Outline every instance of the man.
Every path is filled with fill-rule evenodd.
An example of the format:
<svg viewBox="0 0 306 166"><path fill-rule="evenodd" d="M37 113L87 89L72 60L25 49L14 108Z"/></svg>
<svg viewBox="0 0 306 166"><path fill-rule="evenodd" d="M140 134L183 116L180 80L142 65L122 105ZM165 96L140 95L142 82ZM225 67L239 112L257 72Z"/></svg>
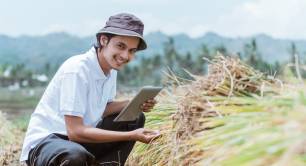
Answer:
<svg viewBox="0 0 306 166"><path fill-rule="evenodd" d="M84 54L74 56L65 61L59 69L47 87L31 118L24 142L20 161L25 161L28 165L43 166L64 165L83 166L96 164L101 165L124 165L124 164L136 141L148 143L159 134L151 130L143 129L145 118L142 112L136 121L126 122L112 122L116 116L126 105L129 101L113 101L116 93L116 81L117 71L133 59L136 51L146 49L146 43L143 37L143 24L140 19L130 14L122 13L110 17L105 26L96 34L97 40L96 45ZM145 102L141 108L143 112L147 112L151 110L156 102L153 98Z"/></svg>

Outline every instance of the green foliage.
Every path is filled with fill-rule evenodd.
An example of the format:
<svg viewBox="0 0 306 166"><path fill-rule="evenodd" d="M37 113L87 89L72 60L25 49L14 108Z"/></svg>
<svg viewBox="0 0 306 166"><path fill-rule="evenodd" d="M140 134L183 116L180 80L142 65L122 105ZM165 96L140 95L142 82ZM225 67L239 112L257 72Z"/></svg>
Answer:
<svg viewBox="0 0 306 166"><path fill-rule="evenodd" d="M27 115L19 117L13 120L12 121L15 127L22 131L22 132L26 132L30 118L30 114L27 114Z"/></svg>
<svg viewBox="0 0 306 166"><path fill-rule="evenodd" d="M187 51L184 53L178 50L182 49L177 44L175 39L170 37L163 44L163 48L161 53L137 57L136 58L135 63L129 64L118 73L118 83L124 86L131 87L147 85L162 85L167 79L162 72L167 72L171 71L180 77L191 79L185 70L197 75L202 75L207 73L208 60L212 59L218 52L226 56L232 56L227 49L228 45L221 44L210 46L204 43L201 45L196 53ZM10 83L19 82L20 84L26 79L29 83L29 87L44 86L48 83L40 83L32 79L34 74L44 74L50 78L53 76L62 62L53 63L50 61L46 61L48 62L42 63L40 68L34 69L28 68L25 63L15 64L0 64L0 80L5 83L9 82ZM284 73L285 66L288 62L283 63L277 62L269 63L262 58L263 54L261 52L262 48L259 48L255 38L248 43L244 43L243 52L236 54L248 64L260 71L270 75L283 75ZM298 51L295 43L292 43L288 51L290 58L288 58L292 65L295 61L294 56ZM11 76L4 78L4 72L10 68ZM291 72L296 78L296 72L295 67L290 67ZM301 73L302 77L306 78L306 72L301 66ZM304 65L302 63L305 59L299 59L300 65ZM3 85L0 81L0 86L4 86ZM300 55L300 58L304 56Z"/></svg>
<svg viewBox="0 0 306 166"><path fill-rule="evenodd" d="M22 109L33 109L37 104L44 90L44 88L23 88L19 90L15 91L11 91L6 88L0 88L0 108Z"/></svg>
<svg viewBox="0 0 306 166"><path fill-rule="evenodd" d="M225 46L224 45L220 45L214 48L214 54L221 53L222 55L227 56L229 55L227 50Z"/></svg>
<svg viewBox="0 0 306 166"><path fill-rule="evenodd" d="M282 72L281 69L279 62L275 62L274 64L269 64L268 62L264 61L258 48L257 43L255 39L252 39L251 43L246 43L244 46L244 54L245 60L247 64L262 72L272 75L274 75L274 73L280 74Z"/></svg>

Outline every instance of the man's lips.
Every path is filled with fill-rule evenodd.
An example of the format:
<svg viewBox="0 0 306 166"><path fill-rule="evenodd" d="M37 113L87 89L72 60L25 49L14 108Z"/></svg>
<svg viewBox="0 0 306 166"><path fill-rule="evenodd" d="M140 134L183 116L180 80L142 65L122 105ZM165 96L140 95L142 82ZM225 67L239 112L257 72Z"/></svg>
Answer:
<svg viewBox="0 0 306 166"><path fill-rule="evenodd" d="M126 60L121 60L123 59L117 56L115 56L114 59L117 65L120 66L126 63L128 61Z"/></svg>

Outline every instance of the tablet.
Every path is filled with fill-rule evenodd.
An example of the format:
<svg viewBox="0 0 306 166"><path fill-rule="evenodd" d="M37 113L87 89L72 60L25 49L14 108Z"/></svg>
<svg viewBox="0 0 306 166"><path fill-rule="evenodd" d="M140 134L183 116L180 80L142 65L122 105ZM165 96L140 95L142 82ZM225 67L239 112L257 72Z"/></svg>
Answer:
<svg viewBox="0 0 306 166"><path fill-rule="evenodd" d="M145 101L149 99L153 99L162 89L162 87L144 86L139 92L127 105L114 120L115 122L128 121L132 121L136 120L141 112L142 112L140 108L141 104L143 104Z"/></svg>

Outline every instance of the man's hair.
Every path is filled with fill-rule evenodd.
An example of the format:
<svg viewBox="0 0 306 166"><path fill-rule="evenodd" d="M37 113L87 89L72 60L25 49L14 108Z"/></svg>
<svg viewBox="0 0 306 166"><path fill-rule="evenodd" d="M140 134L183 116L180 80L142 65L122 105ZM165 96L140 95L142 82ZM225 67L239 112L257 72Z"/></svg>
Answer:
<svg viewBox="0 0 306 166"><path fill-rule="evenodd" d="M108 44L110 42L111 38L115 37L116 36L120 36L120 35L109 33L99 33L98 35L97 33L96 39L97 40L95 45L94 43L94 46L96 49L99 48L101 49L103 47L100 42L100 39L102 35L105 35L108 39L107 43L105 44ZM141 41L139 41L137 48L138 49L141 43Z"/></svg>
<svg viewBox="0 0 306 166"><path fill-rule="evenodd" d="M102 35L105 35L108 39L107 44L110 42L111 38L116 37L114 36L118 36L117 35L109 33L99 33L101 34L97 34L97 38L95 39L97 39L96 43L98 43L94 46L97 48L102 48L102 46L100 42L100 39Z"/></svg>

